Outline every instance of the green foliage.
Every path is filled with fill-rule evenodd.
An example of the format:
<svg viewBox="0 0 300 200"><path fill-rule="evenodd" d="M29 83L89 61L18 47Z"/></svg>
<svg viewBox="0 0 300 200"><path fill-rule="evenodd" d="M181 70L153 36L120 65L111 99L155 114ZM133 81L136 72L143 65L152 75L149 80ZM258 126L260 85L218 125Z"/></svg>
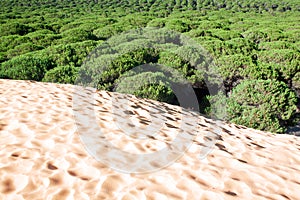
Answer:
<svg viewBox="0 0 300 200"><path fill-rule="evenodd" d="M227 111L227 103L228 99L227 99L225 94L221 91L220 90L217 94L213 95L210 94L203 97L201 102L200 105L202 105L200 108L203 114L204 114L213 118L214 118L222 120L228 120Z"/></svg>
<svg viewBox="0 0 300 200"><path fill-rule="evenodd" d="M131 26L131 28L144 27L146 26L148 22L152 19L152 17L146 16L144 16L140 14L130 14L123 18L121 18L120 22L119 20L119 24L126 24L126 26Z"/></svg>
<svg viewBox="0 0 300 200"><path fill-rule="evenodd" d="M5 55L3 54L5 53L0 52L0 63L1 63L7 60Z"/></svg>
<svg viewBox="0 0 300 200"><path fill-rule="evenodd" d="M103 1L94 0L96 1L73 0L65 1L56 1L56 0L44 2L25 0L21 2L9 0L3 0L0 4L1 7L8 11L13 8L19 11L33 11L37 9L51 10L55 7L59 12L54 13L60 17L67 17L72 14L76 14L84 12L87 13L94 12L100 10L105 11L104 15L112 14L117 16L139 12L145 12L145 11L153 13L162 12L169 12L191 10L221 10L223 9L232 10L236 12L255 12L259 13L268 12L274 13L279 12L284 12L297 11L299 8L299 3L295 0L285 1L275 0L271 1L265 0L256 0L249 2L249 0L242 0L238 2L232 1L216 0L218 1L200 0L191 1L187 0L170 0L162 1L158 0L144 1L137 0L119 1L101 0ZM61 13L61 11L65 11L67 7L72 9L72 11L68 13ZM17 16L8 13L7 17L14 18Z"/></svg>
<svg viewBox="0 0 300 200"><path fill-rule="evenodd" d="M33 32L32 32L26 35L26 36L30 38L30 39L33 44L45 47L47 47L54 43L58 40L62 38L62 36L60 35L54 34L52 31L45 29L41 30L40 30Z"/></svg>
<svg viewBox="0 0 300 200"><path fill-rule="evenodd" d="M243 33L243 37L246 38L255 43L258 44L262 42L270 42L270 39L267 33L265 32L264 32L257 30L251 31L253 30L250 30Z"/></svg>
<svg viewBox="0 0 300 200"><path fill-rule="evenodd" d="M236 38L240 38L241 36L242 35L238 32L232 31L232 30L216 29L211 29L206 32L210 34L206 34L222 41L225 41L230 40Z"/></svg>
<svg viewBox="0 0 300 200"><path fill-rule="evenodd" d="M21 24L16 22L14 23L7 23L3 25L0 26L0 36L19 35L24 35L28 33L33 31L32 28L24 24Z"/></svg>
<svg viewBox="0 0 300 200"><path fill-rule="evenodd" d="M260 51L261 50L265 50L280 49L291 49L293 45L293 44L290 43L285 41L274 41L272 42L264 42L260 43L258 47Z"/></svg>
<svg viewBox="0 0 300 200"><path fill-rule="evenodd" d="M19 55L26 54L26 53L35 51L43 49L43 48L44 47L40 46L30 43L23 43L19 45L8 51L7 52L7 58L11 58Z"/></svg>
<svg viewBox="0 0 300 200"><path fill-rule="evenodd" d="M72 43L81 42L83 41L96 39L96 36L93 35L91 31L87 31L80 28L73 28L75 29L70 29L66 31L61 34L62 36L62 40L61 38L60 42L65 44Z"/></svg>
<svg viewBox="0 0 300 200"><path fill-rule="evenodd" d="M81 42L64 45L57 45L48 47L48 48L38 52L39 53L34 53L44 57L48 57L54 61L57 66L73 65L77 67L79 67L83 62L86 58L89 53L96 47L98 43L94 41L83 41L85 42Z"/></svg>
<svg viewBox="0 0 300 200"><path fill-rule="evenodd" d="M294 75L292 82L293 80L293 87L297 89L299 91L299 95L298 95L300 98L300 72L299 72L295 74L295 77Z"/></svg>
<svg viewBox="0 0 300 200"><path fill-rule="evenodd" d="M149 22L148 22L147 26L149 27L153 27L162 28L165 26L166 20L161 18L157 18L155 19L154 19Z"/></svg>
<svg viewBox="0 0 300 200"><path fill-rule="evenodd" d="M12 49L16 46L20 45L20 44L29 42L30 40L30 38L25 36L14 35L10 35L8 36L4 36L0 37L0 51L5 53L11 49Z"/></svg>
<svg viewBox="0 0 300 200"><path fill-rule="evenodd" d="M254 52L253 51L257 50L257 45L253 42L247 39L241 38L235 38L224 42L225 49L222 49L222 54L228 54L226 55L235 54L241 54L239 53L246 55L250 55Z"/></svg>
<svg viewBox="0 0 300 200"><path fill-rule="evenodd" d="M171 30L172 30L183 33L184 32L188 32L190 29L188 22L185 21L180 19L171 19L167 21L165 27Z"/></svg>
<svg viewBox="0 0 300 200"><path fill-rule="evenodd" d="M155 72L157 73L149 72L145 72L137 74L130 74L130 75L126 73L119 78L116 82L116 86L115 91L122 93L133 94L139 97L152 99L169 103L174 104L178 104L176 97L171 89L170 82L169 78L166 78L162 72Z"/></svg>
<svg viewBox="0 0 300 200"><path fill-rule="evenodd" d="M200 59L200 57L201 53L197 52L192 52L191 47L190 48L178 47L176 51L162 51L159 55L158 63L165 66L171 67L177 70L183 76L195 87L199 88L203 88L205 87L204 78L204 72L203 70L199 70L197 67L201 65L200 61L198 60L193 60L193 55L197 54L195 59ZM188 51L190 50L191 52Z"/></svg>
<svg viewBox="0 0 300 200"><path fill-rule="evenodd" d="M296 110L296 105L295 105L297 101L295 93L289 89L285 83L276 81L268 80L245 80L235 88L233 90L227 102L227 117L231 122L247 126L253 128L266 131L270 131L276 133L283 133L286 129L285 124L286 126L287 121L291 119Z"/></svg>
<svg viewBox="0 0 300 200"><path fill-rule="evenodd" d="M25 56L21 56L15 57L10 60L3 63L2 62L0 73L3 76L10 79L31 80L41 81L44 76L47 70L53 68L53 65L51 60L46 58L35 57L31 56Z"/></svg>
<svg viewBox="0 0 300 200"><path fill-rule="evenodd" d="M163 51L162 53L161 51L159 58L158 63L164 65L176 68L177 69L183 68L187 68L188 64L188 61L185 60L176 54L177 53L171 52L167 52ZM187 70L183 70L185 71L185 75L187 75Z"/></svg>
<svg viewBox="0 0 300 200"><path fill-rule="evenodd" d="M253 58L250 56L246 56L242 54L235 54L233 55L224 55L220 57L216 60L216 63L218 67L218 72L224 81L223 83L225 87L226 92L228 92L232 90L247 74L245 71L254 66L255 66L255 59L253 62Z"/></svg>
<svg viewBox="0 0 300 200"><path fill-rule="evenodd" d="M74 84L78 74L79 69L73 66L58 66L46 72L46 73L43 79L41 80L44 82L62 83L67 84Z"/></svg>
<svg viewBox="0 0 300 200"><path fill-rule="evenodd" d="M114 86L114 83L122 74L136 66L137 66L157 60L157 52L153 49L145 49L141 48L136 50L125 53L120 55L116 54L109 55L103 55L87 61L81 68L80 75L85 77L88 76L87 80L92 80L89 86L97 87L98 89L113 90Z"/></svg>
<svg viewBox="0 0 300 200"><path fill-rule="evenodd" d="M300 72L300 56L299 52L293 50L285 49L274 49L276 50L264 51L259 52L258 57L258 64L251 67L247 69L247 75L253 79L274 79L286 82L291 88L292 84L292 80L296 73Z"/></svg>

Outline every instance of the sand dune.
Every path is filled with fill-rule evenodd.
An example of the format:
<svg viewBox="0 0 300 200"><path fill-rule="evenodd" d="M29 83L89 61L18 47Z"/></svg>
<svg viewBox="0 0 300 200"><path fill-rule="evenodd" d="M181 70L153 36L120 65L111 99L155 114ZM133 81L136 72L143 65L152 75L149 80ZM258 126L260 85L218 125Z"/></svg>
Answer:
<svg viewBox="0 0 300 200"><path fill-rule="evenodd" d="M76 91L75 86L25 81L0 80L0 199L6 200L29 199L80 199L139 199L245 199L300 199L300 138L292 135L275 135L224 122L219 124L214 121L170 105L149 100L142 100L130 95L115 94L102 91L84 90L85 94L95 96L94 103L84 101L75 108L77 113L82 113L88 121L79 128L75 121L73 98ZM88 154L86 146L81 141L80 134L91 135L96 127L101 127L103 138L95 138L89 142L94 146L105 140L129 155L136 154L149 154L154 153L163 148L178 148L174 151L180 152L184 147L170 147L170 144L178 134L185 133L194 137L192 145L182 157L165 168L149 173L122 173L111 168L105 163L96 160L94 156L99 157L108 163L120 158L112 156L109 148L99 147L92 155ZM172 156L157 155L160 162L155 161L148 163L143 161L143 166L136 166L130 157L123 157L118 168L135 166L137 171L148 167L154 169L166 160L173 160ZM215 140L214 149L203 159L198 159L208 140ZM144 134L136 130L146 130L150 123L154 129L160 129L155 135ZM84 114L86 110L95 110L95 120L89 121L89 116ZM112 112L113 109L128 110L125 112ZM130 107L126 107L126 100L130 100ZM220 134L214 132L216 127ZM161 121L166 122L162 127ZM128 134L123 134L122 129ZM211 138L206 138L210 134ZM146 138L141 139L141 135Z"/></svg>

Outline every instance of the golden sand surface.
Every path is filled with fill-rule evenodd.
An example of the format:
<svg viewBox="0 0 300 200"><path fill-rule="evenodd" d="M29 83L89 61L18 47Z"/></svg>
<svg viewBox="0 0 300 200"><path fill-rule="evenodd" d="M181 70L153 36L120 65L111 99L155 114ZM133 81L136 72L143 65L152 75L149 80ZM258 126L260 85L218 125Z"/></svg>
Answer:
<svg viewBox="0 0 300 200"><path fill-rule="evenodd" d="M224 122L219 124L212 120L188 111L184 111L179 107L144 99L138 99L131 95L116 94L103 91L96 91L95 95L96 103L86 102L82 109L94 109L97 121L93 124L83 124L83 128L79 129L75 122L72 98L75 91L74 86L26 81L4 80L0 79L0 200L37 199L78 200L93 199L145 200L156 199L254 199L300 199L300 138L292 135L276 135ZM180 129L180 124L186 117L195 123L190 126L184 126L185 132L189 134L197 133L190 148L181 158L163 169L148 173L121 173L98 161L88 153L79 136L81 131L90 132L96 124L103 129L104 137L93 140L94 144L105 139L115 146L131 154L152 153L170 144ZM131 135L140 134L134 130L131 134L132 127L141 127L149 125L155 119L159 119L165 122L159 133L146 139L137 142L128 135L122 133L120 127L129 131ZM203 159L199 159L199 155L208 140L215 140L214 149ZM115 97L113 104L115 108L125 107L124 101L130 99L130 106L124 116L117 111L112 112L111 96ZM208 133L212 132L217 125L221 134L214 134L214 138L207 138ZM108 149L103 148L98 152L99 156L109 156ZM92 94L94 90L87 88L86 92ZM158 163L150 163L155 167ZM123 125L116 126L115 122ZM155 111L150 112L150 108Z"/></svg>

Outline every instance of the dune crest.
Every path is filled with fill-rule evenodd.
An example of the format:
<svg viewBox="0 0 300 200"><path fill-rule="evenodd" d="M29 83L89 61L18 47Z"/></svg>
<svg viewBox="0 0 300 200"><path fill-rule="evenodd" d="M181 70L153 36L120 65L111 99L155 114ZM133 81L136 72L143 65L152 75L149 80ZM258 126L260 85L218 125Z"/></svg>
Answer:
<svg viewBox="0 0 300 200"><path fill-rule="evenodd" d="M172 141L179 130L182 117L194 119L196 126L184 127L187 133L192 134L198 131L190 148L179 160L167 167L152 173L140 174L120 173L99 162L87 153L86 149L80 139L74 116L72 101L75 86L28 81L6 80L0 79L0 199L81 199L182 199L300 199L300 138L292 135L275 135L231 124L222 123L218 128L222 131L220 135L215 134L216 140L213 151L204 159L200 160L198 156L205 143L207 133L212 132L211 128L215 122L187 111L183 111L178 107L150 100L142 100L130 95L115 94L103 91L97 91L95 105L87 103L83 109L95 109L97 121L85 130L90 131L94 125L100 126L105 132L105 139L110 141L113 145L127 152L141 154L152 153L166 146ZM124 123L121 128L128 130L134 126L142 127L147 125L153 117L165 120L166 124L159 133L137 143L132 138L122 132L112 123L115 119L120 123ZM117 116L112 111L108 100L113 94L119 100L113 102L122 107L126 99L130 98L131 106L123 116ZM125 116L132 120L129 124ZM94 92L88 88L86 92ZM107 155L103 152L98 152L102 155ZM140 134L133 132L129 134ZM183 116L179 115L181 111Z"/></svg>

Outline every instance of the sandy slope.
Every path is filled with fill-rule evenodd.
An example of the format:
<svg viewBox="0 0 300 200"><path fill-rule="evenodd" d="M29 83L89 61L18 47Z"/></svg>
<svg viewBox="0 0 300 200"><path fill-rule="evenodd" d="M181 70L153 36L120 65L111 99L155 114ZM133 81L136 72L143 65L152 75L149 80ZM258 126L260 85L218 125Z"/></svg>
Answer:
<svg viewBox="0 0 300 200"><path fill-rule="evenodd" d="M179 108L161 103L136 99L132 96L113 94L101 91L96 94L96 104L85 103L81 109L95 109L97 121L93 124L84 124L82 129L77 129L72 108L73 86L49 84L25 81L0 80L0 199L107 199L261 199L300 199L300 138L290 135L274 135L231 124L217 125L221 131L221 135L213 134L213 139L217 139L213 150L205 159L199 160L198 155L208 139L204 137L213 130L213 121L188 112L183 112L184 117L194 121L194 125L186 126L183 131L189 134L199 132L191 147L185 155L168 167L152 173L136 174L120 173L109 168L89 155L79 139L79 130L88 134L95 125L100 126L105 133L105 138L118 148L130 153L152 153L163 147L167 147L180 129L180 123L183 119ZM138 142L120 131L114 122L120 123L123 129L130 130L135 126L147 126L151 121L151 116L163 120L167 125L162 128L159 134ZM125 116L111 111L113 106L109 103L112 96L115 96L114 106L121 109L125 105L123 101L127 99L131 100L131 106ZM104 148L96 155L105 157L109 155ZM149 108L160 111L151 113ZM88 89L86 94L92 94L92 90ZM140 134L134 131L130 134ZM151 163L152 167L158 163ZM124 164L129 161L125 159ZM129 118L132 123L128 123Z"/></svg>

